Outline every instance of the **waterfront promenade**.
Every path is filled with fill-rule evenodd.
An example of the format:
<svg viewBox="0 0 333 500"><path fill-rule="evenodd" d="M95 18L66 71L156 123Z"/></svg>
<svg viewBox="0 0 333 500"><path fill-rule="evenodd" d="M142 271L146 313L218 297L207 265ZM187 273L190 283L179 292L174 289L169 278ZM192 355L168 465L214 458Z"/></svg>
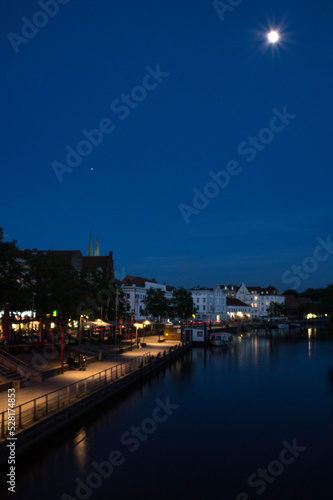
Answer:
<svg viewBox="0 0 333 500"><path fill-rule="evenodd" d="M153 356L157 356L160 352L162 355L165 350L167 351L172 347L179 344L179 341L172 341L158 342L158 336L146 338L146 347L139 349L134 349L125 353L115 356L110 359L88 363L85 371L76 369L63 372L65 373L49 377L40 382L29 382L27 386L16 391L16 406L26 403L40 397L91 376L116 366L122 363L128 362L139 356L145 355L149 353ZM8 409L8 394L6 390L0 393L0 413ZM52 361L45 367L43 371L60 366L59 362Z"/></svg>

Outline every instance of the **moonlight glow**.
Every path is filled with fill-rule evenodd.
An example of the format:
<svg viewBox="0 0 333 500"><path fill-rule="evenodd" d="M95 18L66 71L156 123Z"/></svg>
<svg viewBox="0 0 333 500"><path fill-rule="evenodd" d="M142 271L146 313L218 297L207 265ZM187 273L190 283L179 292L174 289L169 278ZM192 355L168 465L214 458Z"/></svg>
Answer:
<svg viewBox="0 0 333 500"><path fill-rule="evenodd" d="M280 37L279 33L277 31L273 30L267 34L267 38L269 42L270 43L274 44L278 42Z"/></svg>

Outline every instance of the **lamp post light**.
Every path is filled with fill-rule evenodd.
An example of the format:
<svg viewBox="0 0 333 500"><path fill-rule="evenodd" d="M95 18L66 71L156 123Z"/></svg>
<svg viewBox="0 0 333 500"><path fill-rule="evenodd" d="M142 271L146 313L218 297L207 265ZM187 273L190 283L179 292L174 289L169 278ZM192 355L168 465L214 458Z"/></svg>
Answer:
<svg viewBox="0 0 333 500"><path fill-rule="evenodd" d="M79 341L78 355L79 359L79 366L81 366L81 338L82 320L82 316L80 313L79 320L79 333L78 337L79 337L78 341Z"/></svg>
<svg viewBox="0 0 333 500"><path fill-rule="evenodd" d="M117 331L118 313L118 287L116 287L116 309L115 326L115 351L116 353L117 345Z"/></svg>
<svg viewBox="0 0 333 500"><path fill-rule="evenodd" d="M146 345L144 337L145 331L146 326L149 325L150 325L150 321L146 320L145 320L143 324L143 339L142 346L145 347Z"/></svg>
<svg viewBox="0 0 333 500"><path fill-rule="evenodd" d="M61 374L65 373L64 372L64 326L61 326Z"/></svg>
<svg viewBox="0 0 333 500"><path fill-rule="evenodd" d="M136 329L136 346L138 350L138 330L139 328L143 328L143 325L140 323L135 323L134 325Z"/></svg>

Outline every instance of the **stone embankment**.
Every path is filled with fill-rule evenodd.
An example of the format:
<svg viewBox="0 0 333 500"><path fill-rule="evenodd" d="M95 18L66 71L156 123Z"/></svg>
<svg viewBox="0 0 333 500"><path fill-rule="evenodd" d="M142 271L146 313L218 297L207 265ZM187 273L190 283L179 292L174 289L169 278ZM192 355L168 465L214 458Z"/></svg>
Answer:
<svg viewBox="0 0 333 500"><path fill-rule="evenodd" d="M191 342L170 346L165 344L157 349L151 348L151 352L143 352L141 356L128 356L126 362L120 363L118 358L117 363L112 366L101 371L94 370L94 374L85 378L81 376L86 372L74 371L65 376L75 378L72 383L41 395L37 396L26 402L19 401L15 408L15 436L17 440L17 452L23 453L63 427L78 420L80 417L105 401L119 394L124 393L134 386L180 357L191 348ZM4 401L0 401L2 407L0 417L0 465L4 464L7 459L8 417L7 412L3 410ZM44 384L44 390L52 386L53 379L58 379L64 375L47 379L39 384ZM28 388L24 388L17 393L22 395ZM90 373L93 365L102 366L97 362L90 365ZM110 366L104 362L103 366Z"/></svg>

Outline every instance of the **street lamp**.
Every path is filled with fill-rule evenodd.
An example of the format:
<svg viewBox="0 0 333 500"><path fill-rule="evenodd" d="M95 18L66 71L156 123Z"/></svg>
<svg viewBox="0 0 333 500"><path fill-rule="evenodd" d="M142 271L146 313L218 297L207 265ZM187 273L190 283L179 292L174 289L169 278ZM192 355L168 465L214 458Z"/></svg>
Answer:
<svg viewBox="0 0 333 500"><path fill-rule="evenodd" d="M118 288L116 285L116 305L115 303L116 308L115 325L115 352L116 354L117 344L117 331L118 313Z"/></svg>
<svg viewBox="0 0 333 500"><path fill-rule="evenodd" d="M140 323L135 323L134 325L136 328L136 346L138 349L138 330L139 328L143 328L143 325Z"/></svg>
<svg viewBox="0 0 333 500"><path fill-rule="evenodd" d="M82 322L81 324L82 319L82 315L80 313L79 320L79 347L78 352L79 362L79 366L81 366L81 334Z"/></svg>
<svg viewBox="0 0 333 500"><path fill-rule="evenodd" d="M150 325L150 321L146 320L143 323L144 326L143 331L143 341L142 345L145 346L147 345L145 343L144 340L145 327L148 325Z"/></svg>

